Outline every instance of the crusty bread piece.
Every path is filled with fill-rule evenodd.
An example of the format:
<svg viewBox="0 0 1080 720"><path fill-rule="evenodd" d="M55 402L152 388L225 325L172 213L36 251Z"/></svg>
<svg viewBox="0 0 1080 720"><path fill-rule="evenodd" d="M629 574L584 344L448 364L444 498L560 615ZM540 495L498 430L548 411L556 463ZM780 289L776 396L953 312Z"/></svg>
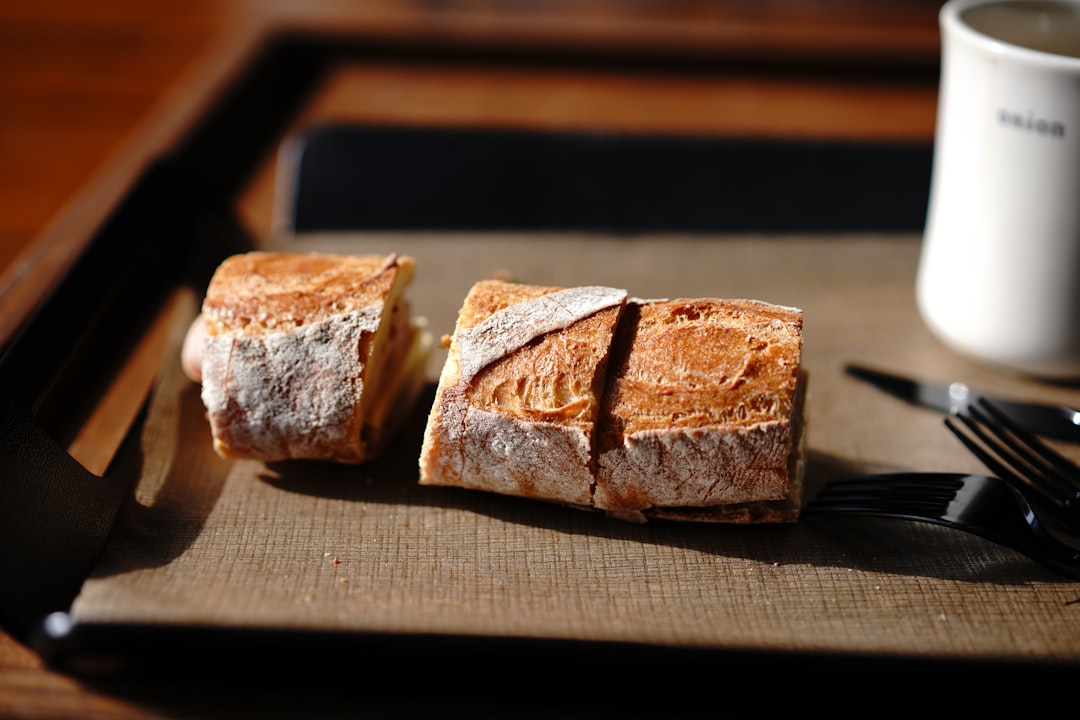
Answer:
<svg viewBox="0 0 1080 720"><path fill-rule="evenodd" d="M551 288L483 280L471 289L461 310L428 421L420 463L420 484L459 486L601 510L614 517L644 523L649 517L716 522L771 522L796 520L801 498L805 379L801 364L802 311L751 300L686 299L674 300L627 300L625 291L609 288Z"/></svg>
<svg viewBox="0 0 1080 720"><path fill-rule="evenodd" d="M796 508L788 501L800 491L803 374L801 370L802 311L752 300L677 299L630 302L618 331L608 375L597 442L598 465L594 505L610 514L641 521L644 515L737 521L784 520Z"/></svg>
<svg viewBox="0 0 1080 720"><path fill-rule="evenodd" d="M474 284L461 308L426 429L420 460L421 485L449 485L548 500L573 505L590 506L593 486L592 441L613 330L626 301L626 291L603 287L560 288L531 286L490 280Z"/></svg>
<svg viewBox="0 0 1080 720"><path fill-rule="evenodd" d="M356 463L378 456L398 429L424 382L431 340L419 321L414 320L404 293L416 272L413 258L394 255L336 255L316 253L252 252L229 257L220 264L209 284L200 315L189 334L193 345L202 341L198 361L185 363L189 373L200 379L215 449L223 457L267 460L314 459Z"/></svg>

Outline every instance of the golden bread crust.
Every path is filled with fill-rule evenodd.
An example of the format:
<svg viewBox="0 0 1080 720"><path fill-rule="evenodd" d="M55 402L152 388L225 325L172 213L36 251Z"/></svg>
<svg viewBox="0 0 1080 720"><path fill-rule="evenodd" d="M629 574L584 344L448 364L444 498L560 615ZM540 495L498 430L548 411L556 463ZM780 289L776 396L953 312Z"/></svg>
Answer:
<svg viewBox="0 0 1080 720"><path fill-rule="evenodd" d="M612 516L643 523L649 517L698 521L755 522L795 520L800 499L805 375L801 368L802 311L752 300L694 299L627 301L624 292L610 288L562 289L485 280L474 285L462 306L429 418L421 455L421 484L460 486L602 510ZM574 322L547 322L552 309L573 306L563 300L574 296L579 310L604 294L621 300L615 305L570 314Z"/></svg>
<svg viewBox="0 0 1080 720"><path fill-rule="evenodd" d="M656 507L705 507L786 498L791 492L788 461L794 442L794 413L801 366L802 314L799 310L750 300L679 299L631 302L616 339L604 397L602 424L597 440L599 456L594 506L608 511L626 513Z"/></svg>
<svg viewBox="0 0 1080 720"><path fill-rule="evenodd" d="M564 288L517 285L500 281L481 281L470 290L461 309L426 430L421 455L421 484L459 486L574 504L589 504L592 491L592 438L610 339L627 297L624 291L607 288Z"/></svg>
<svg viewBox="0 0 1080 720"><path fill-rule="evenodd" d="M287 332L305 324L327 320L345 313L367 313L387 300L393 286L403 287L411 282L415 269L415 259L393 255L342 255L315 253L252 252L228 257L219 265L209 285L202 309L210 336L233 331L250 336L276 332Z"/></svg>
<svg viewBox="0 0 1080 720"><path fill-rule="evenodd" d="M407 320L408 306L402 295L414 272L414 259L395 255L346 255L254 252L229 257L219 266L210 283L202 306L203 338L201 364L202 396L212 431L215 450L224 457L268 460L315 459L354 463L369 459L381 450L387 429L369 424L369 408L387 404L379 395L417 386L394 374L392 358L402 359L417 339ZM380 442L371 444L371 436L378 435Z"/></svg>

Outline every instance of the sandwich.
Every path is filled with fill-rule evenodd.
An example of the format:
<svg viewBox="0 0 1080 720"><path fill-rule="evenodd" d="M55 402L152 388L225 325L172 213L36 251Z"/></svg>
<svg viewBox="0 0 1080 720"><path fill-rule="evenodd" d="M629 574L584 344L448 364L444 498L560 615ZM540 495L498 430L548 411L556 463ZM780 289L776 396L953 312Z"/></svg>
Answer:
<svg viewBox="0 0 1080 720"><path fill-rule="evenodd" d="M183 367L191 379L199 382L216 452L224 458L249 458L267 461L305 459L361 463L381 455L408 416L426 380L426 369L432 343L422 319L414 318L405 293L415 274L415 259L405 256L267 252L250 252L225 258L212 276L199 314L188 332L182 354Z"/></svg>
<svg viewBox="0 0 1080 720"><path fill-rule="evenodd" d="M653 518L709 522L791 522L798 518L802 489L806 376L802 363L802 310L753 300L629 298L625 290L602 287L559 288L485 280L473 285L461 308L427 421L420 457L420 484L496 492L587 509L637 523Z"/></svg>

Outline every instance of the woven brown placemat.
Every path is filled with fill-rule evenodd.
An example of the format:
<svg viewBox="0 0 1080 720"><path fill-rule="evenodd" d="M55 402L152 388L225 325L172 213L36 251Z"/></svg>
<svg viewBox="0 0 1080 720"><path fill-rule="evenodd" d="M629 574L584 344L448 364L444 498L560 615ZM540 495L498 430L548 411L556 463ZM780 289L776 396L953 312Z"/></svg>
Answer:
<svg viewBox="0 0 1080 720"><path fill-rule="evenodd" d="M432 384L387 458L358 467L302 462L272 464L223 460L214 455L197 388L181 372L177 345L157 384L142 432L136 492L123 512L104 556L71 609L76 621L448 634L634 642L714 648L890 654L936 657L1080 660L1080 588L1008 549L942 528L899 522L807 520L784 526L739 526L652 522L640 526L569 508L472 491L418 486L418 455ZM908 407L844 376L843 362L856 361L940 379L960 376L979 388L1080 403L1080 393L994 373L955 356L932 340L918 319L913 297L917 237L605 237L418 234L304 238L284 243L288 249L407 253L419 260L412 298L436 336L451 330L458 306L473 281L497 272L544 285L611 284L641 296L750 297L804 308L809 388L810 484L832 475L877 470L981 470L932 412ZM435 378L443 356L437 355L428 374Z"/></svg>

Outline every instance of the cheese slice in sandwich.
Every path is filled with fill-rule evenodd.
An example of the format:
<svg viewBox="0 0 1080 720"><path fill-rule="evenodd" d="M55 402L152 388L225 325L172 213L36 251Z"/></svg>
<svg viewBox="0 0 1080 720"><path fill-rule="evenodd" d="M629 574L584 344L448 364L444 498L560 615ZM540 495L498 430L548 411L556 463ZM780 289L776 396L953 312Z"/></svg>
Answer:
<svg viewBox="0 0 1080 720"><path fill-rule="evenodd" d="M406 419L424 383L431 342L421 320L413 318L405 292L415 273L414 258L395 255L343 255L316 253L250 252L229 257L215 270L198 316L185 343L185 369L192 378L199 381L216 452L223 457L266 460L311 459L357 464L380 455Z"/></svg>
<svg viewBox="0 0 1080 720"><path fill-rule="evenodd" d="M711 522L779 522L797 519L802 489L805 374L802 367L802 311L752 300L688 299L635 301L616 288L549 288L483 280L472 288L461 310L428 421L420 462L420 484L457 486L562 503L636 522L657 518Z"/></svg>
<svg viewBox="0 0 1080 720"><path fill-rule="evenodd" d="M427 425L420 458L420 484L457 486L580 506L591 506L594 482L592 445L613 331L626 302L626 291L604 287L543 287L488 280L473 285L460 311Z"/></svg>

